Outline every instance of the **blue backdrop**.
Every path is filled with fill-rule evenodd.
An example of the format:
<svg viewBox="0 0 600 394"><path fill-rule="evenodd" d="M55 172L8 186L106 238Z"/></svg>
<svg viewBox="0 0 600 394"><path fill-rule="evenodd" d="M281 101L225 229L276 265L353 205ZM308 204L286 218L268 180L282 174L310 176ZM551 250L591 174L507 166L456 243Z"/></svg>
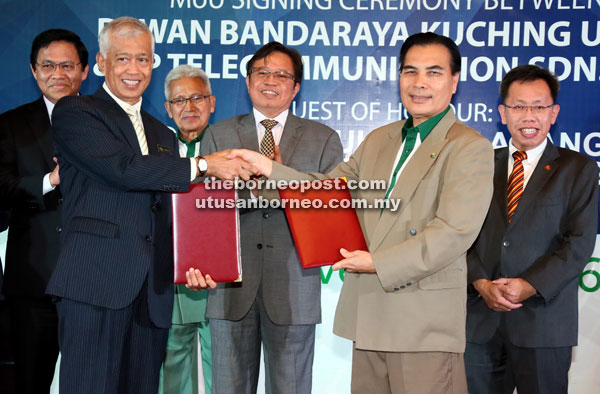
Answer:
<svg viewBox="0 0 600 394"><path fill-rule="evenodd" d="M413 33L430 30L450 36L457 42L462 54L461 82L453 102L459 119L478 130L498 147L507 144L508 135L497 114L499 82L509 69L520 64L534 63L552 69L561 79L560 114L550 136L557 145L580 151L596 160L600 157L600 113L597 101L599 92L600 0L148 0L120 1L0 0L0 113L35 99L41 95L29 69L29 53L33 37L47 28L67 28L79 34L90 52L90 73L82 88L82 94L92 93L100 86L102 79L94 68L98 32L108 20L125 15L144 19L156 37L156 58L152 81L144 96L143 106L151 113L169 125L174 126L164 110L163 82L168 71L178 64L192 64L203 68L209 74L217 101L212 123L251 110L244 81L246 60L264 43L275 40L298 49L304 57L305 77L292 109L296 115L320 121L339 131L347 157L374 127L407 117L400 102L398 84L398 52L405 38ZM323 324L317 328L314 393L343 393L349 391L350 343L331 335L331 319L342 278L323 270ZM598 283L593 275L587 275L585 299L580 334L580 344L572 368L571 389L578 393L598 392L591 380L599 368L597 357L600 346L597 339ZM600 267L595 259L585 269L597 271Z"/></svg>

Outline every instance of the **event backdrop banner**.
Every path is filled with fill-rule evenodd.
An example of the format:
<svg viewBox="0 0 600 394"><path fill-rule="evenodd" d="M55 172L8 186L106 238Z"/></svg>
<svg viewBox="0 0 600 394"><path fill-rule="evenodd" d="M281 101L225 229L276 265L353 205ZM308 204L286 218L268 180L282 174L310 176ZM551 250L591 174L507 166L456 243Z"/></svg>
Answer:
<svg viewBox="0 0 600 394"><path fill-rule="evenodd" d="M265 43L275 40L298 49L303 56L304 76L301 89L292 105L293 114L325 123L340 132L346 159L370 131L379 126L408 116L400 100L398 85L398 50L409 35L424 31L431 31L449 36L458 44L462 55L462 68L458 91L452 103L458 119L478 130L498 147L506 145L509 137L498 116L498 84L509 68L523 64L536 64L553 70L561 82L559 119L549 135L555 144L582 152L597 161L600 156L600 113L597 100L599 92L600 0L146 0L118 1L0 0L0 55L3 59L0 77L0 113L40 96L28 63L31 43L36 34L48 28L67 28L79 34L90 51L90 75L81 88L84 95L100 87L102 79L95 62L98 31L111 19L125 15L141 19L149 26L157 41L152 82L144 96L143 107L167 124L173 126L164 109L163 81L168 71L179 64L192 64L208 72L217 101L212 123L252 110L245 84L246 64L254 52ZM349 393L350 342L331 335L331 320L343 276L322 268L324 323L319 326L314 373L314 393ZM593 371L599 369L597 329L598 325L598 261L589 262L582 280L582 332L580 345L575 354L571 375L571 392L581 394L598 392L599 378Z"/></svg>

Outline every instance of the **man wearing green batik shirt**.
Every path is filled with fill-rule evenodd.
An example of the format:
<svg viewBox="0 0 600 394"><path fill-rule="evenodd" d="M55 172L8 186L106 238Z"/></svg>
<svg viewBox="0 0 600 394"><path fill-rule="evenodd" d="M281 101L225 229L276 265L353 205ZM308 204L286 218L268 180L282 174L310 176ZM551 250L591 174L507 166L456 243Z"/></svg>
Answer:
<svg viewBox="0 0 600 394"><path fill-rule="evenodd" d="M205 317L207 292L189 290L183 285L176 285L174 303L172 325L169 334L159 393L168 394L195 394L199 392L198 371L198 335L200 342L205 393L211 393L211 340L208 322ZM187 65L181 65L168 72L165 82L165 107L169 115L177 125L177 138L181 157L195 157L199 155L201 141L215 107L215 98L212 94L209 79L203 70Z"/></svg>
<svg viewBox="0 0 600 394"><path fill-rule="evenodd" d="M493 150L490 142L474 130L459 122L450 108L450 102L460 79L461 56L457 45L447 37L428 32L408 36L400 51L400 93L402 104L411 115L408 120L391 123L371 132L348 160L326 174L303 174L251 151L234 150L229 157L239 157L251 164L263 175L273 180L301 180L343 177L355 181L388 180L388 190L355 190L352 197L365 200L370 204L382 198L401 202L398 210L356 209L369 250L339 250L343 259L333 264L333 270L346 269L335 317L334 333L353 342L351 393L372 393L405 394L413 393L467 394L464 362L467 277L466 252L475 239L483 223L492 196ZM263 197L271 198L269 191L263 190Z"/></svg>

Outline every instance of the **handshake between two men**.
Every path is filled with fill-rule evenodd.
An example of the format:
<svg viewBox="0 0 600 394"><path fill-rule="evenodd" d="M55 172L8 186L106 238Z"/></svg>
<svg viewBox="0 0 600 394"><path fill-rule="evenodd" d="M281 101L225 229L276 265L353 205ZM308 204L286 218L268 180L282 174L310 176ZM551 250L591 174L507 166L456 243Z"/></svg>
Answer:
<svg viewBox="0 0 600 394"><path fill-rule="evenodd" d="M274 155L270 157L265 156L258 152L246 149L232 149L216 152L198 160L206 160L205 173L198 176L209 176L218 178L222 180L231 180L237 177L246 180L260 176L271 177L273 169L273 162L281 163L281 153L276 145ZM349 272L375 273L375 269L370 252L363 251L348 251L341 248L340 253L344 258L332 266L333 270L345 269ZM200 290L208 288L216 288L216 284L209 275L203 275L199 270L191 268L186 274L188 288L194 290Z"/></svg>

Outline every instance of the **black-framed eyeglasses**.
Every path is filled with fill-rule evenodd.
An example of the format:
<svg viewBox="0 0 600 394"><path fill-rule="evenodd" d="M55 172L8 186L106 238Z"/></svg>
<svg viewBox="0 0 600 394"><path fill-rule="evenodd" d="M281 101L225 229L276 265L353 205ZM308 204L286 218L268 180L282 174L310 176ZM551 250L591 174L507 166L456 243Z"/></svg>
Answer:
<svg viewBox="0 0 600 394"><path fill-rule="evenodd" d="M55 72L57 67L60 67L63 72L72 72L76 66L82 63L74 63L69 61L58 63L48 61L40 64L36 62L40 69L44 73L51 73Z"/></svg>
<svg viewBox="0 0 600 394"><path fill-rule="evenodd" d="M504 104L503 105L503 106L515 112L516 113L526 113L528 109L529 110L533 113L538 114L544 113L546 110L554 106L556 104L546 105L547 106L539 105L519 105L511 106Z"/></svg>
<svg viewBox="0 0 600 394"><path fill-rule="evenodd" d="M192 96L185 98L187 97L178 97L168 101L171 105L173 105L177 107L181 107L185 105L189 100L193 105L198 105L202 103L210 97L212 96L210 95L192 95Z"/></svg>
<svg viewBox="0 0 600 394"><path fill-rule="evenodd" d="M286 71L282 70L276 70L272 71L265 67L260 67L254 68L254 67L250 69L250 73L256 77L262 80L266 80L269 76L273 75L273 79L283 82L290 80L295 82L296 80L294 75Z"/></svg>

